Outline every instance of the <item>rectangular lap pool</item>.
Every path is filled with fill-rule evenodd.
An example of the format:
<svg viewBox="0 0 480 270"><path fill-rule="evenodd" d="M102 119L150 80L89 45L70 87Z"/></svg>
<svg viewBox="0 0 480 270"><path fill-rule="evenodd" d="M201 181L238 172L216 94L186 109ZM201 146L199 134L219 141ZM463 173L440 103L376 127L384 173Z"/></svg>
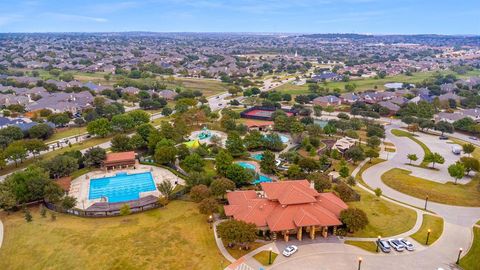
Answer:
<svg viewBox="0 0 480 270"><path fill-rule="evenodd" d="M114 176L102 178L92 179L90 180L89 199L98 199L103 197L107 197L109 202L113 203L139 199L139 193L142 192L155 191L156 187L151 173L149 172L134 174L118 173Z"/></svg>

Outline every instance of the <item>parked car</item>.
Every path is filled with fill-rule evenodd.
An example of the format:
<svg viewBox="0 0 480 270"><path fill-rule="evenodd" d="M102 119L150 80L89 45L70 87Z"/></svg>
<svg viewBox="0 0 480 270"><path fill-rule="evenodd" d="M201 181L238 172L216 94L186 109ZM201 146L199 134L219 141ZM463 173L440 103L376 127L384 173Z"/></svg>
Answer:
<svg viewBox="0 0 480 270"><path fill-rule="evenodd" d="M478 140L478 138L473 136L470 136L469 139L474 140Z"/></svg>
<svg viewBox="0 0 480 270"><path fill-rule="evenodd" d="M462 147L457 145L453 146L452 147L452 153L456 155L460 155L462 151Z"/></svg>
<svg viewBox="0 0 480 270"><path fill-rule="evenodd" d="M405 247L408 251L414 251L415 249L414 245L410 242L407 240L403 238L399 238L398 241L400 241Z"/></svg>
<svg viewBox="0 0 480 270"><path fill-rule="evenodd" d="M287 257L291 256L293 254L298 251L298 247L294 245L289 245L291 246L287 246L283 251L282 254Z"/></svg>
<svg viewBox="0 0 480 270"><path fill-rule="evenodd" d="M395 239L389 239L388 242L389 243L391 247L393 247L396 251L401 252L405 249L405 247L399 240Z"/></svg>
<svg viewBox="0 0 480 270"><path fill-rule="evenodd" d="M377 239L377 244L382 252L386 253L390 253L391 249L389 243L387 241L379 239L378 241Z"/></svg>
<svg viewBox="0 0 480 270"><path fill-rule="evenodd" d="M448 140L449 139L448 136L442 135L438 138L441 140Z"/></svg>

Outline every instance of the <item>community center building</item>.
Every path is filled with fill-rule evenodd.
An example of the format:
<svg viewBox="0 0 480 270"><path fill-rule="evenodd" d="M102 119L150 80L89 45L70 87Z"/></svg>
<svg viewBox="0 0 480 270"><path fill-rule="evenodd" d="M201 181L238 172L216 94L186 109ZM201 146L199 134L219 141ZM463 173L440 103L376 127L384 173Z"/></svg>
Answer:
<svg viewBox="0 0 480 270"><path fill-rule="evenodd" d="M256 224L257 228L265 232L270 231L274 240L276 239L278 234L283 235L285 241L288 241L291 234L296 234L297 240L302 240L302 233L308 233L311 239L315 239L316 232L319 232L324 238L331 234L336 234L336 227L343 224L339 221L340 212L348 207L342 200L332 193L320 193L315 190L307 180L295 180L293 181L285 181L266 183L261 183L262 192L257 192L252 190L240 191L236 191L227 193L228 205L224 206L226 215L235 219L250 223Z"/></svg>

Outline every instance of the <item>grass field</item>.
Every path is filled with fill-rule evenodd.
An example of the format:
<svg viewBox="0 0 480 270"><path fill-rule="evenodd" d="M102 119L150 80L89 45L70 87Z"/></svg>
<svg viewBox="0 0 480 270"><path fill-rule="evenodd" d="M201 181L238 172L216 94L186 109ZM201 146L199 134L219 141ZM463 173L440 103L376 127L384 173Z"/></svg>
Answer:
<svg viewBox="0 0 480 270"><path fill-rule="evenodd" d="M393 135L400 137L407 137L413 141L420 145L424 152L424 156L425 156L432 153L430 149L422 142L416 138L409 132L403 130L393 129L392 132ZM422 161L420 165L422 167L428 167L428 162Z"/></svg>
<svg viewBox="0 0 480 270"><path fill-rule="evenodd" d="M344 242L346 244L358 247L365 250L369 252L376 253L377 248L377 244L375 242L369 241L354 241L348 240Z"/></svg>
<svg viewBox="0 0 480 270"><path fill-rule="evenodd" d="M452 205L477 207L480 206L480 192L477 188L479 181L478 177L472 179L469 183L464 185L460 184L455 185L454 183L450 182L444 184L416 177L410 175L410 171L394 168L382 175L382 181L390 187L398 191L420 199L425 199L428 194L429 200L435 202Z"/></svg>
<svg viewBox="0 0 480 270"><path fill-rule="evenodd" d="M57 131L47 140L46 139L46 143L54 141L68 137L74 136L82 134L87 133L86 127L69 127L71 128L67 128L61 129Z"/></svg>
<svg viewBox="0 0 480 270"><path fill-rule="evenodd" d="M427 236L429 228L431 231L428 240L428 245L432 244L437 240L438 240L443 232L443 228L444 224L442 217L432 216L434 215L423 214L423 220L422 225L418 231L414 234L410 236L422 245L426 245Z"/></svg>
<svg viewBox="0 0 480 270"><path fill-rule="evenodd" d="M212 230L208 226L205 216L198 213L195 203L183 201L173 201L164 209L158 209L125 217L103 218L83 218L65 215L57 214L57 220L53 222L48 218L41 218L37 208L32 208L33 221L26 224L21 211L7 216L2 212L2 218L5 228L5 237L0 253L0 269L207 269L223 269L228 263L217 249Z"/></svg>
<svg viewBox="0 0 480 270"><path fill-rule="evenodd" d="M357 87L355 90L356 92L375 89L376 86L378 90L384 90L384 84L392 82L418 83L434 76L437 72L431 71L433 72L421 72L413 73L412 76L407 76L402 74L393 76L389 76L383 79L368 78L364 79L353 80L353 79L349 82L328 82L322 86L327 87L331 90L338 88L344 91L346 83L355 83ZM300 86L289 83L278 87L274 89L283 93L288 93L293 95L308 94L309 92L307 84L301 85ZM446 75L447 74L455 74L459 78L463 78L480 75L480 70L475 70L469 72L464 75L458 75L451 71L442 71L437 73Z"/></svg>
<svg viewBox="0 0 480 270"><path fill-rule="evenodd" d="M354 237L375 237L379 236L386 237L400 234L409 230L414 226L417 218L417 214L414 210L400 206L400 205L393 203L381 198L378 198L374 195L365 191L358 187L353 188L361 195L361 200L357 202L347 202L348 206L358 208L366 212L370 223L364 229L348 235Z"/></svg>
<svg viewBox="0 0 480 270"><path fill-rule="evenodd" d="M460 266L465 270L480 270L480 228L478 227L474 227L473 230L474 235L474 239L471 247L467 254L460 260Z"/></svg>
<svg viewBox="0 0 480 270"><path fill-rule="evenodd" d="M270 265L269 261L270 257L270 251L265 250L263 251L262 251L253 256L258 262L265 266L266 266ZM278 254L274 252L272 252L271 257L271 264L273 264Z"/></svg>
<svg viewBox="0 0 480 270"><path fill-rule="evenodd" d="M264 243L254 242L249 245L250 249L248 250L240 249L239 247L235 246L233 248L229 248L224 241L224 245L230 255L236 259L238 259L242 257L252 251L264 245Z"/></svg>

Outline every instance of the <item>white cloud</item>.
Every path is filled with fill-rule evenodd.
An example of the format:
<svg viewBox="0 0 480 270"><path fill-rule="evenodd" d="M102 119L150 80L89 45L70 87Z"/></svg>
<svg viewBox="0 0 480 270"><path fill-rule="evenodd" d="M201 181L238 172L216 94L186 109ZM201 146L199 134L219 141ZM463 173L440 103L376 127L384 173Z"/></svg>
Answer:
<svg viewBox="0 0 480 270"><path fill-rule="evenodd" d="M56 13L44 13L43 15L47 17L52 18L58 20L66 21L87 22L94 22L103 23L108 21L108 19L99 17L94 17L78 15L74 14Z"/></svg>
<svg viewBox="0 0 480 270"><path fill-rule="evenodd" d="M4 26L12 23L20 21L23 17L24 16L18 15L0 15L0 26Z"/></svg>
<svg viewBox="0 0 480 270"><path fill-rule="evenodd" d="M126 10L134 8L140 6L140 2L130 1L126 1L122 2L108 3L103 3L92 5L89 9L93 12L102 14L113 13L124 10Z"/></svg>

